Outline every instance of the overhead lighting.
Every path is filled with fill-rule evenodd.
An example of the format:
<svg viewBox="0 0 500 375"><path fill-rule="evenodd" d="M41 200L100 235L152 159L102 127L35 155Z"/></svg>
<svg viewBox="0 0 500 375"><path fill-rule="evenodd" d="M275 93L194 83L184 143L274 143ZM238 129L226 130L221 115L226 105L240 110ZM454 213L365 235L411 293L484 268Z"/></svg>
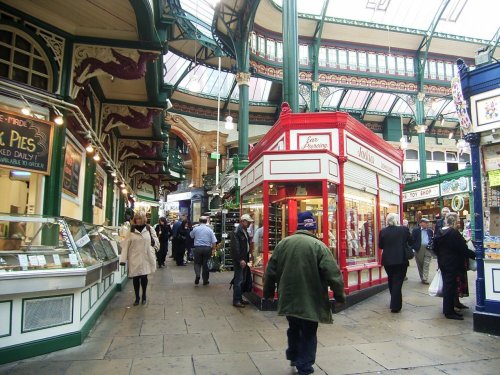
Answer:
<svg viewBox="0 0 500 375"><path fill-rule="evenodd" d="M62 125L64 123L64 119L62 113L54 106L52 106L53 109L56 115L54 119L54 123L58 125Z"/></svg>
<svg viewBox="0 0 500 375"><path fill-rule="evenodd" d="M94 160L96 161L100 161L101 158L100 157L98 153L96 152L94 156L93 157Z"/></svg>
<svg viewBox="0 0 500 375"><path fill-rule="evenodd" d="M225 120L225 129L230 130L232 130L234 127L233 120L232 116L228 115Z"/></svg>
<svg viewBox="0 0 500 375"><path fill-rule="evenodd" d="M88 153L92 153L94 151L94 147L93 147L92 143L89 143L87 147L85 148Z"/></svg>
<svg viewBox="0 0 500 375"><path fill-rule="evenodd" d="M120 185L121 188L125 188L125 184L122 182Z"/></svg>
<svg viewBox="0 0 500 375"><path fill-rule="evenodd" d="M113 170L111 173L112 178L113 177L116 177L117 175L116 171Z"/></svg>
<svg viewBox="0 0 500 375"><path fill-rule="evenodd" d="M22 108L21 111L24 115L29 116L32 114L32 110L30 105L28 101L25 99L23 95L20 95L21 99L25 102L25 104Z"/></svg>
<svg viewBox="0 0 500 375"><path fill-rule="evenodd" d="M125 188L123 188L122 191L123 194L127 194L128 192L129 191Z"/></svg>

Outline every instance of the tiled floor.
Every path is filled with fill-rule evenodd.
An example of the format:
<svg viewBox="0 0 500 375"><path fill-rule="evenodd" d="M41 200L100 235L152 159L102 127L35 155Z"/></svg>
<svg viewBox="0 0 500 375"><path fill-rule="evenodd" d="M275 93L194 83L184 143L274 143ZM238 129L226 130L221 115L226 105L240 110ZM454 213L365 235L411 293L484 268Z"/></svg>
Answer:
<svg viewBox="0 0 500 375"><path fill-rule="evenodd" d="M132 286L129 282L124 291L116 294L83 345L27 360L0 366L0 374L72 375L77 374L130 375L170 375L247 374L286 375L295 373L283 356L286 343L286 319L273 312L261 312L250 305L243 309L232 308L229 286L232 272L211 274L210 286L195 286L192 266L178 267L169 262L167 268L160 269L151 277L147 305L134 307ZM334 325L319 325L318 346L315 374L413 374L417 375L452 374L480 374L491 375L500 373L500 337L472 332L472 311L475 299L473 294L461 301L470 306L471 310L464 310L465 321L452 321L444 319L441 313L441 298L428 297L425 286L418 281L415 264L413 262L403 289L404 305L401 314L391 314L388 308L389 294L385 291L334 316ZM470 290L474 290L474 273L469 273Z"/></svg>

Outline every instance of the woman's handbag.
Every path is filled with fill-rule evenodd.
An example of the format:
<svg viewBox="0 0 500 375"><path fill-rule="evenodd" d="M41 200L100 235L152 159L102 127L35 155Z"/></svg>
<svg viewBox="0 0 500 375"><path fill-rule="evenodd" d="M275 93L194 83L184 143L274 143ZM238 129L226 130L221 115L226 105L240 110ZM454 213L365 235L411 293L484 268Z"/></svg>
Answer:
<svg viewBox="0 0 500 375"><path fill-rule="evenodd" d="M468 259L468 270L471 271L477 271L477 263L475 259Z"/></svg>
<svg viewBox="0 0 500 375"><path fill-rule="evenodd" d="M435 297L442 297L442 293L443 285L442 275L440 269L438 269L429 287L428 292L429 295Z"/></svg>
<svg viewBox="0 0 500 375"><path fill-rule="evenodd" d="M406 245L405 250L405 255L407 259L408 260L409 260L413 259L415 254L414 253L413 249L408 245Z"/></svg>

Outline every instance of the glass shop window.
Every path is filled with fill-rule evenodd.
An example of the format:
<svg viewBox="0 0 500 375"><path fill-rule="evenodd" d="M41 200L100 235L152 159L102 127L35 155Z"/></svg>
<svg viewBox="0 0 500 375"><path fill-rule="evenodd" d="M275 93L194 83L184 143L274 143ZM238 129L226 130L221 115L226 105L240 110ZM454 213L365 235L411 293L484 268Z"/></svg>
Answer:
<svg viewBox="0 0 500 375"><path fill-rule="evenodd" d="M338 59L339 67L342 69L346 69L347 65L347 51L345 50L338 50Z"/></svg>
<svg viewBox="0 0 500 375"><path fill-rule="evenodd" d="M459 162L470 163L470 154L466 153L463 153L459 155Z"/></svg>
<svg viewBox="0 0 500 375"><path fill-rule="evenodd" d="M406 159L409 160L418 160L418 151L416 150L409 149L407 150L406 151Z"/></svg>
<svg viewBox="0 0 500 375"><path fill-rule="evenodd" d="M276 57L277 61L282 62L283 60L283 44L281 42L277 42L276 49Z"/></svg>
<svg viewBox="0 0 500 375"><path fill-rule="evenodd" d="M378 71L381 73L387 73L386 64L386 56L384 55L377 55L378 65Z"/></svg>
<svg viewBox="0 0 500 375"><path fill-rule="evenodd" d="M405 75L406 71L405 66L405 58L403 57L397 57L396 59L397 67L397 71L396 71L398 75Z"/></svg>
<svg viewBox="0 0 500 375"><path fill-rule="evenodd" d="M426 160L432 160L432 152L430 151L426 151Z"/></svg>
<svg viewBox="0 0 500 375"><path fill-rule="evenodd" d="M378 229L375 222L375 196L346 186L345 191L346 216L347 262L348 265L370 261L376 261L377 255L377 243Z"/></svg>
<svg viewBox="0 0 500 375"><path fill-rule="evenodd" d="M327 50L325 47L321 47L319 50L318 62L319 66L327 66Z"/></svg>
<svg viewBox="0 0 500 375"><path fill-rule="evenodd" d="M358 53L358 69L362 71L366 71L367 69L367 59L366 52L361 51L359 52Z"/></svg>
<svg viewBox="0 0 500 375"><path fill-rule="evenodd" d="M306 45L299 45L299 63L302 65L308 65L308 46Z"/></svg>
<svg viewBox="0 0 500 375"><path fill-rule="evenodd" d="M251 35L250 43L251 47L251 50L254 54L255 53L257 46L257 36L256 34L252 32Z"/></svg>
<svg viewBox="0 0 500 375"><path fill-rule="evenodd" d="M388 203L381 200L380 203L380 220L381 226L380 230L384 229L386 226L386 219L388 214L390 213L394 213L399 214L399 206L394 204Z"/></svg>
<svg viewBox="0 0 500 375"><path fill-rule="evenodd" d="M437 63L437 71L438 79L443 80L445 80L445 71L444 62L440 61L438 62Z"/></svg>
<svg viewBox="0 0 500 375"><path fill-rule="evenodd" d="M377 70L377 55L373 54L374 53L369 53L368 56L368 65L369 71L374 72L378 71Z"/></svg>
<svg viewBox="0 0 500 375"><path fill-rule="evenodd" d="M445 156L444 152L440 151L434 151L433 154L433 160L436 161L445 161Z"/></svg>
<svg viewBox="0 0 500 375"><path fill-rule="evenodd" d="M395 74L396 72L396 59L394 56L390 55L388 57L387 55L388 70L389 74Z"/></svg>
<svg viewBox="0 0 500 375"><path fill-rule="evenodd" d="M356 51L348 51L348 61L349 69L353 70L357 70L357 55Z"/></svg>
<svg viewBox="0 0 500 375"><path fill-rule="evenodd" d="M447 161L456 162L457 160L457 152L450 151L446 151L446 159Z"/></svg>
<svg viewBox="0 0 500 375"><path fill-rule="evenodd" d="M275 58L275 41L273 40L268 40L270 39L266 40L266 57L270 60L274 60Z"/></svg>
<svg viewBox="0 0 500 375"><path fill-rule="evenodd" d="M414 71L414 62L413 58L406 58L406 72L408 76L414 76L415 72Z"/></svg>
<svg viewBox="0 0 500 375"><path fill-rule="evenodd" d="M338 63L337 54L337 50L332 48L329 48L328 51L328 59L327 66L331 67L336 68Z"/></svg>
<svg viewBox="0 0 500 375"><path fill-rule="evenodd" d="M263 37L259 36L258 39L258 46L257 50L259 55L265 55L265 39Z"/></svg>

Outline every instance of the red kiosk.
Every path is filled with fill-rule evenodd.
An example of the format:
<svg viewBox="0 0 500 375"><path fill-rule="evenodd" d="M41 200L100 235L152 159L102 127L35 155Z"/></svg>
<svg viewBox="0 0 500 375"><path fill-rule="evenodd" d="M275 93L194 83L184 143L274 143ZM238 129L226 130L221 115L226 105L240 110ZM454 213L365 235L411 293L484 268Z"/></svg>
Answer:
<svg viewBox="0 0 500 375"><path fill-rule="evenodd" d="M317 236L330 248L343 273L346 294L353 298L353 292L371 290L372 294L384 288L387 277L380 263L381 255L377 245L379 232L385 225L385 218L390 212L402 215L401 185L403 155L401 150L396 149L346 113L339 112L307 113L291 114L285 106L277 123L249 153L250 163L240 174L241 212L250 214L255 221L249 232L253 239L253 300L259 299L262 308L262 295L263 275L273 249L280 240L296 230L298 212L309 210L316 216L318 224Z"/></svg>

